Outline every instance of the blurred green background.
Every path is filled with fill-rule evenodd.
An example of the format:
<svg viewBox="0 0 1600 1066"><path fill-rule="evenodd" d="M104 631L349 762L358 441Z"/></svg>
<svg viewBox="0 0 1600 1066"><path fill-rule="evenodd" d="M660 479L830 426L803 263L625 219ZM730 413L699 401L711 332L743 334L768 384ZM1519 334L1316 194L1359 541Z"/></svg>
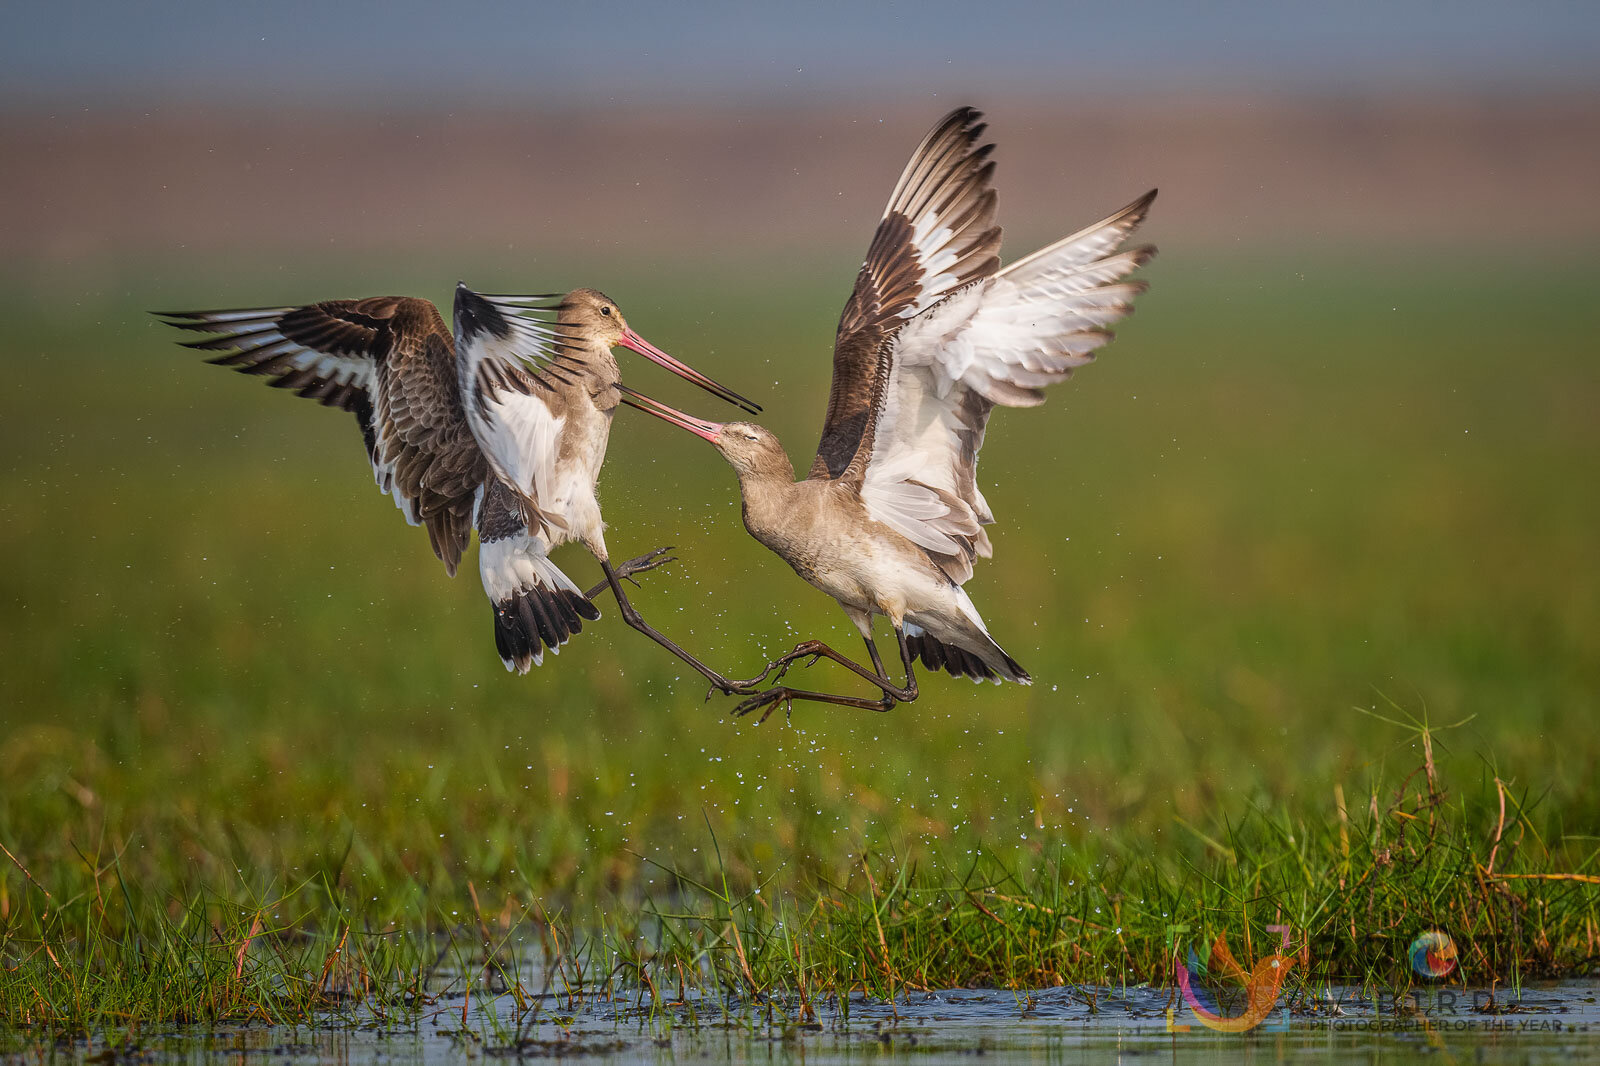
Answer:
<svg viewBox="0 0 1600 1066"><path fill-rule="evenodd" d="M1037 409L996 414L981 469L996 516L995 554L970 587L995 634L1038 678L1031 689L927 679L923 699L885 715L801 706L790 725L734 723L692 674L607 616L526 679L502 672L473 567L452 582L371 481L350 419L199 363L143 312L154 291L80 315L11 308L13 362L4 408L5 649L2 825L15 847L60 856L91 827L147 850L187 849L222 870L233 836L261 834L261 854L294 869L356 829L359 838L492 872L558 824L567 862L653 844L687 848L709 814L757 859L839 861L865 847L976 824L1005 842L1039 822L1171 832L1172 821L1294 800L1332 811L1330 785L1390 760L1406 771L1418 760L1407 736L1353 710L1393 702L1438 724L1473 719L1445 741L1472 777L1482 767L1543 793L1582 824L1594 811L1600 586L1594 567L1597 372L1587 346L1600 324L1583 264L1488 279L1456 262L1377 272L1338 262L1193 259L1171 249L1146 271L1154 286L1115 345ZM646 577L637 602L664 629L730 671L750 671L803 635L850 641L839 611L742 532L733 475L702 442L627 412L619 417L602 490L615 552L676 544L680 563ZM607 285L645 335L767 403L766 421L805 463L825 394L831 322L850 264L838 263L833 284L697 271L693 279L626 277ZM203 304L286 298L289 285L193 282ZM633 380L702 411L706 401L635 361ZM337 291L431 291L382 275ZM500 826L490 857L466 834L481 818ZM572 548L561 560L585 582L594 564Z"/></svg>
<svg viewBox="0 0 1600 1066"><path fill-rule="evenodd" d="M286 83L333 60L315 56L264 84L141 82L125 96L49 83L0 114L4 305L0 309L0 837L43 883L64 891L113 854L153 894L179 884L286 883L324 868L424 895L490 881L561 899L653 878L638 856L703 865L713 829L738 867L796 884L875 850L920 853L945 870L977 842L1027 853L1112 831L1131 855L1203 852L1190 830L1259 809L1333 818L1334 786L1392 788L1422 759L1413 736L1356 709L1462 725L1439 739L1450 780L1478 787L1498 775L1538 802L1556 836L1599 832L1600 569L1596 569L1600 208L1592 194L1600 110L1572 71L1539 72L1538 38L1509 93L1446 64L1429 79L1322 83L1263 64L1242 80L1191 71L1153 85L986 75L981 63L901 81L774 87L766 69L672 91L671 79L547 103L426 84L427 100ZM373 484L352 420L202 363L146 312L404 292L446 302L457 277L486 292L604 287L645 337L754 398L804 470L821 427L834 325L879 209L916 137L950 106L971 99L991 111L1009 258L1163 186L1144 238L1161 245L1148 292L1114 344L1038 409L996 413L979 473L999 523L970 590L997 638L1038 680L1030 689L925 678L922 699L883 716L808 705L755 729L660 651L607 616L525 679L500 668L472 556L453 582ZM747 674L803 636L855 643L838 609L742 532L733 476L701 441L623 411L600 488L616 556L674 544L679 563L645 577L635 602L661 628L727 671ZM729 412L624 353L629 383L714 419ZM10 864L0 867L0 918L25 888ZM558 556L581 583L599 576L578 548ZM228 24L216 38L242 50L253 30ZM852 688L824 664L806 680Z"/></svg>

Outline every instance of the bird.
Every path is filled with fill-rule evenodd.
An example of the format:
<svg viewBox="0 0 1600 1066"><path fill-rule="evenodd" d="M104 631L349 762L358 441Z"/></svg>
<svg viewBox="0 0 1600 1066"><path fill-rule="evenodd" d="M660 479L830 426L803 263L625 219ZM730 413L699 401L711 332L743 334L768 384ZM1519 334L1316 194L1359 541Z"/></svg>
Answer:
<svg viewBox="0 0 1600 1066"><path fill-rule="evenodd" d="M611 565L595 488L616 408L626 396L638 402L656 402L622 385L611 346L625 346L748 412L759 413L760 407L651 345L627 326L614 302L597 290L577 289L553 305L549 296L484 296L458 284L454 305L458 360L466 417L502 492L487 502L479 520L525 530L504 551L488 540L486 585L493 603L502 587L527 587L526 567L532 561L539 587L556 587L566 593L551 604L553 613L563 601L578 615L584 607L573 586L547 559L550 548L576 540L599 562L625 623L685 662L724 693L740 691L734 684L644 621L619 582L626 575ZM506 635L508 640L528 631L526 624ZM554 324L537 316L554 314ZM514 569L516 581L505 580Z"/></svg>
<svg viewBox="0 0 1600 1066"><path fill-rule="evenodd" d="M455 310L468 335L454 338L437 307L427 299L401 296L332 300L298 306L154 313L170 326L211 335L184 345L214 355L206 361L270 379L269 384L355 415L378 488L392 497L408 523L426 527L434 553L453 577L476 526L480 576L493 611L495 645L505 668L523 675L601 615L592 600L610 587L630 625L642 624L620 587L620 580L672 561L665 547L612 567L605 553L595 489L621 376L611 346L627 347L754 414L760 408L653 346L630 328L614 300L593 288L517 302L513 326L495 304L459 285ZM583 591L548 558L552 548L571 539L581 539L601 560L606 580ZM687 654L655 633L667 649ZM521 312L543 311L542 322Z"/></svg>
<svg viewBox="0 0 1600 1066"><path fill-rule="evenodd" d="M1150 210L1154 189L1109 216L1002 268L991 143L980 143L987 127L980 112L968 106L947 114L918 145L894 189L845 306L835 339L832 384L821 441L806 478L796 482L793 466L777 437L756 423L702 421L652 399L624 395L624 401L710 441L738 475L745 528L808 582L835 599L866 642L870 669L816 640L805 641L735 688L751 691L776 669L775 683L801 658L833 660L879 688L879 698L820 693L780 684L753 694L734 709L741 715L806 700L885 711L920 694L913 663L977 681L1031 683L1031 676L990 634L966 589L976 559L993 555L985 527L995 519L976 481L976 463L995 406L1030 407L1044 402L1043 388L1063 380L1113 337L1105 327L1127 315L1146 282L1123 280L1155 255L1153 246L1119 250ZM898 685L888 676L871 633L875 617L885 616L894 629L906 679Z"/></svg>

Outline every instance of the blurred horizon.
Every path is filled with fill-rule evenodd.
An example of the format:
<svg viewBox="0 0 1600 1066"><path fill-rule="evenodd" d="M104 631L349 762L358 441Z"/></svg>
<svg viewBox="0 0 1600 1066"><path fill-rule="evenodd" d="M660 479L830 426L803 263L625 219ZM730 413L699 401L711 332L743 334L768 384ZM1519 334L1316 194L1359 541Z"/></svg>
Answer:
<svg viewBox="0 0 1600 1066"><path fill-rule="evenodd" d="M441 285L514 265L525 285L564 287L580 269L623 275L722 267L788 273L860 257L898 170L923 131L953 106L971 103L989 113L1008 258L1072 231L1159 186L1147 239L1187 249L1185 258L1276 251L1320 257L1589 254L1600 242L1600 63L1600 10L1572 4L1355 4L1323 9L1240 3L1198 6L1163 0L1138 9L1025 3L807 6L605 4L535 7L481 1L441 11L422 4L128 5L88 0L67 6L12 5L0 10L0 268L31 299L60 299L124 281L158 284L219 269L236 280L314 278L379 265L400 283L432 264Z"/></svg>
<svg viewBox="0 0 1600 1066"><path fill-rule="evenodd" d="M867 106L798 101L778 110L757 105L516 111L426 112L192 105L176 109L0 116L0 142L10 163L0 169L0 250L11 282L33 298L49 299L123 277L147 281L223 268L240 280L314 278L379 265L398 280L437 269L439 286L514 267L524 286L569 287L580 269L627 275L716 266L768 268L776 277L821 265L844 290L904 160L923 132L956 101L899 99ZM1088 224L1154 186L1162 189L1145 239L1186 249L1184 257L1271 253L1362 258L1377 252L1407 259L1478 252L1544 261L1549 255L1588 255L1600 242L1600 198L1593 196L1593 175L1600 172L1600 107L1589 95L1564 93L1528 98L1247 99L1197 94L1080 103L993 94L973 99L989 116L1008 259Z"/></svg>

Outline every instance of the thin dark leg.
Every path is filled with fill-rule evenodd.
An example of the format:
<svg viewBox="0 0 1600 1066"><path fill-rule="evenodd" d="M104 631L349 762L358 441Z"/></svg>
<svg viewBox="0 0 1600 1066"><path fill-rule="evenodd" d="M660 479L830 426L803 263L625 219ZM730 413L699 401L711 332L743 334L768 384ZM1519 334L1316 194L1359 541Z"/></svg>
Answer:
<svg viewBox="0 0 1600 1066"><path fill-rule="evenodd" d="M784 685L763 692L739 704L732 713L736 716L747 715L758 709L765 708L757 724L764 722L777 708L778 704L791 704L795 700L818 702L885 712L893 708L897 702L892 696L886 695L876 700L795 689Z"/></svg>
<svg viewBox="0 0 1600 1066"><path fill-rule="evenodd" d="M628 580L637 585L637 581L632 581L632 576L676 561L675 557L661 557L673 549L670 545L634 558L619 565L616 569L617 577ZM584 592L584 598L592 601L597 596L610 588L610 582L608 578Z"/></svg>
<svg viewBox="0 0 1600 1066"><path fill-rule="evenodd" d="M761 674L739 683L751 687L764 681L775 670L779 671L773 681L781 680L793 663L810 655L812 661L804 665L810 668L818 659L826 658L843 666L900 700L907 701L915 698L915 685L909 681L906 689L896 686L888 676L874 642L869 635L865 642L876 672L866 668L819 640L804 641L789 652L770 663Z"/></svg>
<svg viewBox="0 0 1600 1066"><path fill-rule="evenodd" d="M887 679L888 677L874 640L869 635L863 638L874 668L880 678Z"/></svg>
<svg viewBox="0 0 1600 1066"><path fill-rule="evenodd" d="M620 577L607 560L599 559L600 563L625 621L630 627L644 634L697 671L716 688L725 694L748 693L752 688L727 679L695 658L670 639L646 623L630 602L620 583Z"/></svg>
<svg viewBox="0 0 1600 1066"><path fill-rule="evenodd" d="M780 703L791 704L795 699L884 711L891 709L897 702L911 702L918 698L919 690L913 667L913 659L902 628L896 626L896 634L906 675L905 686L896 686L887 680L881 659L871 638L865 638L869 653L879 672L876 676L819 642L807 642L803 653L826 657L848 667L883 690L883 696L877 700L813 692L781 686L764 691L740 703L733 712L738 717L766 707L759 722L764 721Z"/></svg>
<svg viewBox="0 0 1600 1066"><path fill-rule="evenodd" d="M773 681L781 680L795 661L811 656L813 661L804 665L810 667L819 659L826 658L843 666L879 687L894 688L893 683L882 673L875 674L819 640L809 640L796 645L794 649L768 664L762 673L741 683L752 687L765 681L774 670L779 671Z"/></svg>

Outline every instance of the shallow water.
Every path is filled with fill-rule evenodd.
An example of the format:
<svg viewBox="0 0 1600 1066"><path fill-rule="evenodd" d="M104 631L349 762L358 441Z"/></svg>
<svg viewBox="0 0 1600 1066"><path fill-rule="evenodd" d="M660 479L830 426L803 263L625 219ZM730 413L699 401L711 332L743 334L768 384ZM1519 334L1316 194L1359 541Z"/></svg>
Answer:
<svg viewBox="0 0 1600 1066"><path fill-rule="evenodd" d="M801 1022L798 1002L720 1002L708 998L651 1009L646 994L624 998L545 996L521 1012L510 995L479 1003L441 997L416 1020L397 1027L369 1017L304 1027L246 1027L207 1032L145 1033L138 1047L112 1057L97 1045L64 1046L27 1055L31 1061L208 1061L221 1057L243 1062L433 1063L472 1058L580 1058L597 1062L763 1062L848 1063L892 1059L1070 1064L1108 1061L1237 1062L1600 1062L1600 982L1565 982L1523 987L1520 996L1459 989L1418 989L1405 999L1335 988L1280 1009L1247 1034L1222 1033L1206 1028L1175 995L1150 989L1053 988L1029 994L974 989L913 994L891 1002L852 996L846 1017L835 1004L817 1005L816 1021Z"/></svg>

